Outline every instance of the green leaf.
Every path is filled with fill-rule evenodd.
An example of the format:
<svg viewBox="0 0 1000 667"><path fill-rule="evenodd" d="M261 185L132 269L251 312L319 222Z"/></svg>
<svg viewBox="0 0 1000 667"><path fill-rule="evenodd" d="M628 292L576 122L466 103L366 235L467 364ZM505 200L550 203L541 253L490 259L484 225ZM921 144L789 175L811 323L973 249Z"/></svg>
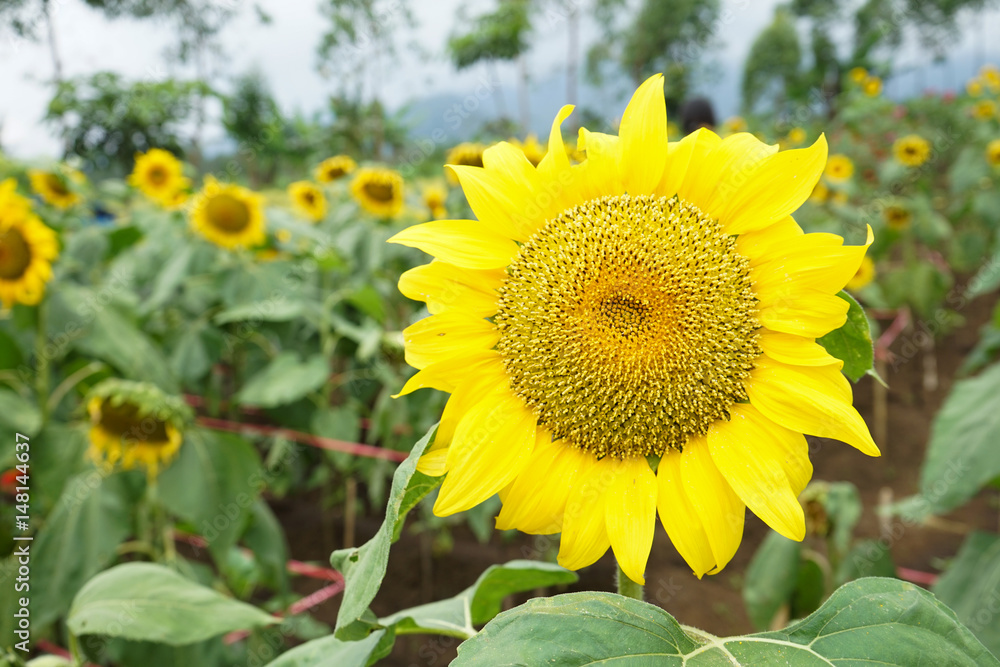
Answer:
<svg viewBox="0 0 1000 667"><path fill-rule="evenodd" d="M251 521L243 537L244 543L254 554L263 571L267 582L279 592L287 593L289 589L289 580L287 571L288 549L284 534L279 522L266 502L258 498L251 508L252 516Z"/></svg>
<svg viewBox="0 0 1000 667"><path fill-rule="evenodd" d="M965 294L965 299L972 299L984 294L991 292L1000 287L1000 253L995 253L979 270L976 274L969 282Z"/></svg>
<svg viewBox="0 0 1000 667"><path fill-rule="evenodd" d="M279 354L263 369L250 378L236 397L241 404L268 408L276 407L293 402L322 387L327 380L330 371L327 361L323 355L315 355L301 362L297 353L290 351L284 351Z"/></svg>
<svg viewBox="0 0 1000 667"><path fill-rule="evenodd" d="M836 584L841 585L848 582L865 577L895 577L896 570L891 554L891 550L883 543L873 540L863 540L856 544L841 562L835 575Z"/></svg>
<svg viewBox="0 0 1000 667"><path fill-rule="evenodd" d="M276 322L289 321L302 317L308 309L308 304L301 301L280 300L272 299L264 301L240 305L228 308L217 314L213 319L216 324L221 325L226 323L247 321L254 322Z"/></svg>
<svg viewBox="0 0 1000 667"><path fill-rule="evenodd" d="M834 545L841 553L846 553L852 540L854 530L861 516L863 508L860 496L856 487L851 482L836 482L829 484L823 498L828 520L832 526L831 535Z"/></svg>
<svg viewBox="0 0 1000 667"><path fill-rule="evenodd" d="M170 357L170 366L177 377L190 384L194 384L206 374L211 368L213 361L203 338L204 327L195 325L184 329Z"/></svg>
<svg viewBox="0 0 1000 667"><path fill-rule="evenodd" d="M1000 432L1000 364L995 364L976 377L956 382L933 422L927 454L921 471L920 494L931 513L943 513L961 505L977 493L980 488L1000 474L1000 449L996 445L996 433Z"/></svg>
<svg viewBox="0 0 1000 667"><path fill-rule="evenodd" d="M874 366L874 349L868 321L863 309L857 301L846 292L842 291L837 295L850 304L847 319L844 325L817 340L827 351L831 355L844 362L842 372L855 383L866 374Z"/></svg>
<svg viewBox="0 0 1000 667"><path fill-rule="evenodd" d="M405 523L406 516L414 507L443 481L443 477L431 477L418 471L414 473L405 491L401 501L398 516L394 526L392 539L394 543L399 538Z"/></svg>
<svg viewBox="0 0 1000 667"><path fill-rule="evenodd" d="M795 589L801 554L801 543L786 538L772 531L768 535L752 559L746 573L743 591L743 599L747 614L755 628L762 630L769 628L773 619L781 606L789 602Z"/></svg>
<svg viewBox="0 0 1000 667"><path fill-rule="evenodd" d="M475 636L460 645L453 667L492 667L555 664L565 667L605 664L659 667L696 667L746 665L850 665L873 664L909 667L916 665L983 666L1000 664L958 620L954 613L921 588L897 580L868 578L843 586L815 613L782 631L721 639L680 625L673 617L654 605L608 593L574 593L533 600L498 616Z"/></svg>
<svg viewBox="0 0 1000 667"><path fill-rule="evenodd" d="M361 547L337 550L331 554L331 565L343 574L345 579L345 588L334 634L342 639L347 635L346 628L355 622L360 621L378 592L386 571L390 547L394 535L398 533L395 526L400 518L404 499L415 476L417 461L437 428L433 428L415 444L409 456L399 465L394 474L385 519L375 536Z"/></svg>
<svg viewBox="0 0 1000 667"><path fill-rule="evenodd" d="M142 312L147 314L159 309L171 299L187 275L194 255L194 246L186 245L178 252L172 255L156 278L151 295L143 303Z"/></svg>
<svg viewBox="0 0 1000 667"><path fill-rule="evenodd" d="M995 655L1000 654L1000 536L980 531L969 534L948 570L936 581L931 590L944 603L950 606L959 618Z"/></svg>
<svg viewBox="0 0 1000 667"><path fill-rule="evenodd" d="M41 415L36 405L12 391L0 389L0 434L8 441L15 439L15 433L31 436L36 435L41 427Z"/></svg>
<svg viewBox="0 0 1000 667"><path fill-rule="evenodd" d="M278 622L276 618L248 604L226 597L215 591L186 579L169 568L154 563L126 563L102 572L87 583L75 597L67 621L67 628L77 636L92 634L158 642L177 646L193 643L231 631L265 626Z"/></svg>
<svg viewBox="0 0 1000 667"><path fill-rule="evenodd" d="M16 368L23 363L23 354L17 341L8 333L0 328L0 369L12 369Z"/></svg>
<svg viewBox="0 0 1000 667"><path fill-rule="evenodd" d="M176 379L170 370L160 349L128 319L110 306L96 311L91 329L74 346L83 353L111 364L128 379L151 382L170 392L176 392L178 388Z"/></svg>
<svg viewBox="0 0 1000 667"><path fill-rule="evenodd" d="M331 635L320 639L310 641L283 654L266 667L367 667L369 660L387 633L385 630L378 630L362 640L356 641L343 641Z"/></svg>

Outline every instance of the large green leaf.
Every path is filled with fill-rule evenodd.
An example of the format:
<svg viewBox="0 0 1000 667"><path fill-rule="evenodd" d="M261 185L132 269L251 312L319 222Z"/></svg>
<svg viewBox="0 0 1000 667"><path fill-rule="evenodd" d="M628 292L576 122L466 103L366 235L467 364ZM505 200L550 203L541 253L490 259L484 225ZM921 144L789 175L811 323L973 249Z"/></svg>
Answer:
<svg viewBox="0 0 1000 667"><path fill-rule="evenodd" d="M280 620L252 606L222 595L214 590L188 580L169 568L154 563L126 563L102 572L87 583L75 597L67 619L67 627L76 636L93 634L159 642L174 645L190 644L230 631L267 626Z"/></svg>
<svg viewBox="0 0 1000 667"><path fill-rule="evenodd" d="M920 489L927 510L933 513L943 513L963 504L988 482L1000 475L1000 447L996 446L996 435L1000 429L1000 363L988 368L977 377L956 382L944 404L936 416L931 431L931 439L921 472Z"/></svg>
<svg viewBox="0 0 1000 667"><path fill-rule="evenodd" d="M387 630L379 630L358 641L345 641L338 639L332 635L308 642L284 653L266 667L366 667L371 656L376 653L380 643L387 634Z"/></svg>
<svg viewBox="0 0 1000 667"><path fill-rule="evenodd" d="M148 314L163 307L173 296L189 272L189 268L194 254L194 246L186 245L170 257L155 280L152 292L142 305L142 312Z"/></svg>
<svg viewBox="0 0 1000 667"><path fill-rule="evenodd" d="M756 629L763 630L769 628L774 617L782 605L789 603L796 586L802 548L800 543L786 538L772 531L768 535L752 559L746 573L743 591L744 606L750 619Z"/></svg>
<svg viewBox="0 0 1000 667"><path fill-rule="evenodd" d="M242 404L268 408L276 407L293 402L322 387L327 380L329 373L329 366L324 356L314 355L301 362L297 353L290 351L284 351L277 355L266 367L249 379L237 397Z"/></svg>
<svg viewBox="0 0 1000 667"><path fill-rule="evenodd" d="M715 637L678 624L675 619L658 607L610 593L575 593L534 600L499 615L476 636L462 644L453 667L557 664L566 667L619 664L631 667L696 667L746 665L892 665L910 667L917 665L982 666L1000 664L958 620L953 612L921 588L897 580L868 578L841 587L818 611L783 631L728 638Z"/></svg>
<svg viewBox="0 0 1000 667"><path fill-rule="evenodd" d="M4 389L0 389L0 433L7 442L14 441L16 432L29 436L36 435L41 426L41 415L36 405L14 392Z"/></svg>
<svg viewBox="0 0 1000 667"><path fill-rule="evenodd" d="M158 347L127 318L110 306L96 311L92 325L84 336L75 343L76 348L86 354L111 364L126 378L153 383L170 392L176 392L178 388L177 382L167 364L165 357Z"/></svg>
<svg viewBox="0 0 1000 667"><path fill-rule="evenodd" d="M844 325L816 340L827 350L830 355L845 362L841 371L855 383L873 368L874 358L874 349L868 320L860 304L846 292L842 291L837 295L850 304L847 319Z"/></svg>
<svg viewBox="0 0 1000 667"><path fill-rule="evenodd" d="M405 514L403 504L415 475L417 462L435 431L435 427L416 443L407 459L400 464L394 474L385 519L376 535L361 547L335 551L331 556L331 565L343 574L345 579L345 589L334 633L341 639L349 636L348 627L361 620L379 589L386 572L390 546L397 532L396 524Z"/></svg>
<svg viewBox="0 0 1000 667"><path fill-rule="evenodd" d="M1000 655L1000 535L977 531L968 536L953 563L931 589L942 601L953 609L960 620L996 655Z"/></svg>

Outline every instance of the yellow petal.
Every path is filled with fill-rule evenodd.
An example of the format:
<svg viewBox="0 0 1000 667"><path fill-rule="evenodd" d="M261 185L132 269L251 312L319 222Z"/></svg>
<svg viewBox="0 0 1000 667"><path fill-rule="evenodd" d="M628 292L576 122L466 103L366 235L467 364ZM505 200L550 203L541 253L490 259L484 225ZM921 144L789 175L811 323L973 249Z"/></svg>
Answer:
<svg viewBox="0 0 1000 667"><path fill-rule="evenodd" d="M680 459L685 455L670 449L660 460L657 471L657 484L658 488L657 507L660 520L676 549L692 569L695 575L699 578L715 568L715 559L702 523L693 503L685 491L680 468Z"/></svg>
<svg viewBox="0 0 1000 667"><path fill-rule="evenodd" d="M581 127L579 131L578 147L584 146L586 151L586 160L581 166L581 195L587 200L620 193L622 189L618 168L619 137L613 135L591 132Z"/></svg>
<svg viewBox="0 0 1000 667"><path fill-rule="evenodd" d="M447 471L446 463L447 455L447 447L441 447L427 452L419 458L417 465L417 471L429 476L436 477L444 475Z"/></svg>
<svg viewBox="0 0 1000 667"><path fill-rule="evenodd" d="M759 331L757 341L764 353L771 358L787 364L803 366L817 366L834 365L839 369L843 367L843 362L830 355L822 346L811 339L796 335L771 331L764 329Z"/></svg>
<svg viewBox="0 0 1000 667"><path fill-rule="evenodd" d="M647 79L634 93L622 117L619 130L619 151L618 170L622 177L625 190L633 196L652 194L662 178L668 151L667 123L662 74L656 74Z"/></svg>
<svg viewBox="0 0 1000 667"><path fill-rule="evenodd" d="M795 241L794 245L804 247L790 249L785 255L751 268L751 275L754 281L754 290L762 304L773 300L773 296L782 294L790 283L799 289L812 289L830 294L834 294L842 290L858 271L867 250L873 241L873 234L869 225L866 244L861 246L840 246L824 245L813 247L807 242L812 235L804 235Z"/></svg>
<svg viewBox="0 0 1000 667"><path fill-rule="evenodd" d="M467 366L462 372L462 381L455 386L443 412L435 437L435 448L438 444L445 445L450 444L459 423L468 411L481 401L500 396L509 391L509 379L505 372L498 353L491 351L489 361L477 367Z"/></svg>
<svg viewBox="0 0 1000 667"><path fill-rule="evenodd" d="M686 494L691 499L705 531L715 562L713 573L723 569L734 556L742 538L745 514L745 505L723 476L712 460L706 437L692 436L685 446L680 458L680 472Z"/></svg>
<svg viewBox="0 0 1000 667"><path fill-rule="evenodd" d="M537 171L521 150L507 142L500 142L484 151L483 158L485 169L494 176L508 194L508 198L514 205L503 210L514 224L516 234L515 238L520 240L529 238L544 221L538 206L533 205L538 197L539 181Z"/></svg>
<svg viewBox="0 0 1000 667"><path fill-rule="evenodd" d="M762 357L757 360L755 368L745 386L751 402L765 416L782 426L802 433L841 440L872 456L880 455L865 423L851 404L851 390L847 381L834 366L812 367L794 367Z"/></svg>
<svg viewBox="0 0 1000 667"><path fill-rule="evenodd" d="M443 313L424 318L402 331L405 349L405 359L408 364L416 368L425 368L431 364L442 361L458 355L468 356L478 350L491 350L500 339L499 331L494 324L486 320L457 311L448 311Z"/></svg>
<svg viewBox="0 0 1000 667"><path fill-rule="evenodd" d="M636 457L615 463L615 475L608 488L605 498L605 510L606 530L619 566L628 577L639 584L645 584L644 573L652 545L656 515L657 488L656 477L644 457Z"/></svg>
<svg viewBox="0 0 1000 667"><path fill-rule="evenodd" d="M711 425L707 439L713 462L742 501L775 531L792 540L801 541L805 535L804 513L785 471L785 450L774 445L774 441L782 438L790 440L801 436L766 419L753 406L736 404L730 408L731 421L717 421Z"/></svg>
<svg viewBox="0 0 1000 667"><path fill-rule="evenodd" d="M506 277L506 271L502 269L483 271L464 269L436 260L426 264L418 266L403 273L399 280L399 291L410 299L426 302L429 312L436 314L452 309L460 309L465 312L483 317L497 313L497 300L496 289Z"/></svg>
<svg viewBox="0 0 1000 667"><path fill-rule="evenodd" d="M520 398L508 393L504 396L482 401L466 413L459 424L447 450L447 476L441 487L434 509L435 515L446 516L472 508L494 495L516 477L530 457L536 438L536 418Z"/></svg>
<svg viewBox="0 0 1000 667"><path fill-rule="evenodd" d="M563 528L557 560L559 564L568 569L575 570L591 565L605 554L610 545L605 520L605 496L613 476L611 461L605 459L596 462L588 469L579 474L568 499L563 521Z"/></svg>
<svg viewBox="0 0 1000 667"><path fill-rule="evenodd" d="M773 258L771 253L778 252L787 245L787 243L804 234L803 230L790 215L782 220L762 230L740 234L736 239L737 248L738 252L748 259L751 266L756 266Z"/></svg>
<svg viewBox="0 0 1000 667"><path fill-rule="evenodd" d="M707 158L718 146L722 141L720 137L707 128L701 128L687 137L682 141L691 141L690 152L682 178L676 190L679 197L697 205L691 196L709 188L705 182ZM707 199L707 195L702 199Z"/></svg>
<svg viewBox="0 0 1000 667"><path fill-rule="evenodd" d="M693 155L683 184L679 192L680 197L696 205L709 217L717 217L732 197L738 193L754 170L758 169L767 157L777 151L777 147L765 144L749 133L737 133L722 139L703 157Z"/></svg>
<svg viewBox="0 0 1000 667"><path fill-rule="evenodd" d="M574 105L564 105L557 114L551 126L546 154L538 166L538 171L551 177L556 176L561 172L569 170L570 164L561 135L561 125L574 109Z"/></svg>
<svg viewBox="0 0 1000 667"><path fill-rule="evenodd" d="M494 269L507 266L517 253L517 244L510 238L496 234L483 228L482 223L476 221L456 220L438 220L406 228L387 241L419 249L439 259L463 268L474 269Z"/></svg>
<svg viewBox="0 0 1000 667"><path fill-rule="evenodd" d="M431 388L453 393L465 379L471 376L496 383L506 380L499 354L492 350L473 350L467 355L460 355L434 363L421 370L410 378L393 398L397 398L423 388Z"/></svg>
<svg viewBox="0 0 1000 667"><path fill-rule="evenodd" d="M769 294L769 302L759 304L758 321L767 328L775 331L804 336L810 338L818 338L842 326L846 321L849 308L849 303L840 297L815 290L803 290L790 283L785 285L781 291Z"/></svg>
<svg viewBox="0 0 1000 667"><path fill-rule="evenodd" d="M667 160L661 180L656 189L656 194L668 198L676 194L684 180L690 163L700 140L702 144L703 154L715 146L712 141L718 142L718 137L706 129L700 129L683 138L678 142L670 142L668 149Z"/></svg>

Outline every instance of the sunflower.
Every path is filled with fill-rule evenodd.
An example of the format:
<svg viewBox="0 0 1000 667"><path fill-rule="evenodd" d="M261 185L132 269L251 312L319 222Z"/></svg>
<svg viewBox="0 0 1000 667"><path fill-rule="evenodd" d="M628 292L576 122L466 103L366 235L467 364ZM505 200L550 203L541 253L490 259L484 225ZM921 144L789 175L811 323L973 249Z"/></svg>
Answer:
<svg viewBox="0 0 1000 667"><path fill-rule="evenodd" d="M735 116L727 119L723 124L723 130L726 135L730 134L746 132L748 127L745 119L739 116Z"/></svg>
<svg viewBox="0 0 1000 667"><path fill-rule="evenodd" d="M321 189L309 181L298 181L289 185L287 191L297 212L314 222L321 220L325 217L327 210L327 201Z"/></svg>
<svg viewBox="0 0 1000 667"><path fill-rule="evenodd" d="M876 76L868 76L862 84L862 88L865 94L870 97L878 96L881 93L883 85L882 80Z"/></svg>
<svg viewBox="0 0 1000 667"><path fill-rule="evenodd" d="M34 169L28 171L31 189L47 203L60 209L67 209L82 201L82 197L72 189L72 184L82 184L86 180L82 173L65 165L60 171L49 171Z"/></svg>
<svg viewBox="0 0 1000 667"><path fill-rule="evenodd" d="M876 273L874 262L870 257L865 256L862 261L855 274L847 283L846 288L851 291L855 291L860 289L872 282Z"/></svg>
<svg viewBox="0 0 1000 667"><path fill-rule="evenodd" d="M916 167L925 163L930 156L931 150L931 146L929 142L919 135L911 134L900 138L895 141L893 145L893 151L897 161L906 166L912 167Z"/></svg>
<svg viewBox="0 0 1000 667"><path fill-rule="evenodd" d="M523 142L516 139L511 139L510 143L522 151L530 162L536 167L544 157L546 150L540 143L536 134L529 134ZM475 166L481 166L481 156L480 159L480 164Z"/></svg>
<svg viewBox="0 0 1000 667"><path fill-rule="evenodd" d="M986 120L995 117L997 114L997 106L995 102L991 100L981 100L972 106L971 112L973 117L980 120Z"/></svg>
<svg viewBox="0 0 1000 667"><path fill-rule="evenodd" d="M842 205L848 203L850 198L848 192L844 190L835 190L830 197L830 200L832 203Z"/></svg>
<svg viewBox="0 0 1000 667"><path fill-rule="evenodd" d="M223 248L249 247L263 243L265 239L265 224L262 196L235 184L224 184L209 176L205 181L202 191L198 193L191 205L190 221L193 229L210 241Z"/></svg>
<svg viewBox="0 0 1000 667"><path fill-rule="evenodd" d="M968 81L966 85L966 90L969 95L973 97L978 97L982 95L983 91L983 86L981 81L977 78L973 78Z"/></svg>
<svg viewBox="0 0 1000 667"><path fill-rule="evenodd" d="M37 304L43 296L46 284L52 277L51 265L58 254L58 243L54 231L48 227L32 212L30 202L15 192L16 184L14 178L0 182L0 305L8 309L15 303L30 305Z"/></svg>
<svg viewBox="0 0 1000 667"><path fill-rule="evenodd" d="M364 209L376 216L387 218L397 215L402 208L403 200L403 179L399 173L390 169L378 167L370 167L359 169L351 184L351 192Z"/></svg>
<svg viewBox="0 0 1000 667"><path fill-rule="evenodd" d="M788 132L787 139L791 145L800 145L806 141L806 133L804 129L800 127L794 127Z"/></svg>
<svg viewBox="0 0 1000 667"><path fill-rule="evenodd" d="M831 193L828 187L821 181L816 183L816 184L812 192L809 197L809 200L818 204L822 204L830 199Z"/></svg>
<svg viewBox="0 0 1000 667"><path fill-rule="evenodd" d="M836 183L844 183L852 177L854 172L854 165L850 158L843 154L834 154L829 157L824 173L825 177L831 182Z"/></svg>
<svg viewBox="0 0 1000 667"><path fill-rule="evenodd" d="M426 302L431 316L404 330L406 360L418 369L399 394L430 386L451 393L433 443L419 462L422 473L445 477L433 511L442 516L464 511L499 493L503 505L496 526L537 534L562 533L558 562L574 570L595 562L611 547L624 573L641 584L652 541L656 513L674 544L698 576L723 569L741 542L746 505L787 538L802 540L806 529L798 497L812 473L804 433L843 440L874 456L879 452L852 403L850 384L840 372L842 364L814 341L845 323L849 303L836 295L860 267L867 246L847 246L833 234L805 234L790 215L811 194L827 160L824 136L809 148L780 152L745 133L723 139L706 128L668 144L662 75L655 75L640 86L623 114L618 136L579 131L588 159L574 167L566 157L560 127L573 108L564 106L552 125L546 158L535 168L517 148L503 142L484 152L484 168L453 167L478 221L442 220L411 227L390 240L431 253L435 261L404 273L399 282L403 295Z"/></svg>
<svg viewBox="0 0 1000 667"><path fill-rule="evenodd" d="M346 155L339 155L325 159L315 169L315 179L321 183L329 183L337 180L353 172L356 168L356 163L352 158Z"/></svg>
<svg viewBox="0 0 1000 667"><path fill-rule="evenodd" d="M155 478L161 469L175 457L182 443L184 424L191 419L190 410L181 399L167 395L152 384L111 379L101 382L89 394L87 404L91 425L89 432L90 447L88 453L95 463L109 470L118 464L125 470L143 467L150 478Z"/></svg>
<svg viewBox="0 0 1000 667"><path fill-rule="evenodd" d="M884 216L888 228L897 231L901 231L907 228L910 224L912 216L909 210L899 205L894 204L889 206L885 209Z"/></svg>
<svg viewBox="0 0 1000 667"><path fill-rule="evenodd" d="M986 158L990 165L995 166L1000 166L1000 139L994 139L988 143L986 150Z"/></svg>
<svg viewBox="0 0 1000 667"><path fill-rule="evenodd" d="M431 184L424 187L422 194L423 198L423 202L429 211L432 218L437 219L443 218L448 214L445 205L448 193L446 187L440 184Z"/></svg>
<svg viewBox="0 0 1000 667"><path fill-rule="evenodd" d="M848 73L849 78L856 84L862 84L868 77L868 71L863 67L853 67Z"/></svg>
<svg viewBox="0 0 1000 667"><path fill-rule="evenodd" d="M979 77L985 86L995 93L1000 91L1000 68L992 64L987 64L982 66L979 73Z"/></svg>
<svg viewBox="0 0 1000 667"><path fill-rule="evenodd" d="M190 186L190 180L183 176L183 165L174 155L164 149L152 149L146 153L136 155L134 168L128 180L131 185L139 189L148 197L165 207L173 208L178 206L178 199L186 199L186 191Z"/></svg>
<svg viewBox="0 0 1000 667"><path fill-rule="evenodd" d="M449 150L445 161L447 165L454 165L483 167L483 153L486 147L478 143L465 142L457 145ZM452 172L446 169L446 176L450 184L457 185L458 181Z"/></svg>

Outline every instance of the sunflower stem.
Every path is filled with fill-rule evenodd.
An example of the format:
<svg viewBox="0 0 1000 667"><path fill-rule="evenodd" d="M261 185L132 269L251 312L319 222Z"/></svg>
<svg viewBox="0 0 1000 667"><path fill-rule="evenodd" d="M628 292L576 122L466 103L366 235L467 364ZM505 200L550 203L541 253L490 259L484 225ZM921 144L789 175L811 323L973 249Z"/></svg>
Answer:
<svg viewBox="0 0 1000 667"><path fill-rule="evenodd" d="M45 349L47 344L46 331L46 298L37 305L36 314L35 358L36 364L35 390L38 403L42 428L47 424L49 412L49 359Z"/></svg>
<svg viewBox="0 0 1000 667"><path fill-rule="evenodd" d="M632 581L619 565L617 569L617 591L620 595L638 600L643 602L644 596L644 589L642 585Z"/></svg>

